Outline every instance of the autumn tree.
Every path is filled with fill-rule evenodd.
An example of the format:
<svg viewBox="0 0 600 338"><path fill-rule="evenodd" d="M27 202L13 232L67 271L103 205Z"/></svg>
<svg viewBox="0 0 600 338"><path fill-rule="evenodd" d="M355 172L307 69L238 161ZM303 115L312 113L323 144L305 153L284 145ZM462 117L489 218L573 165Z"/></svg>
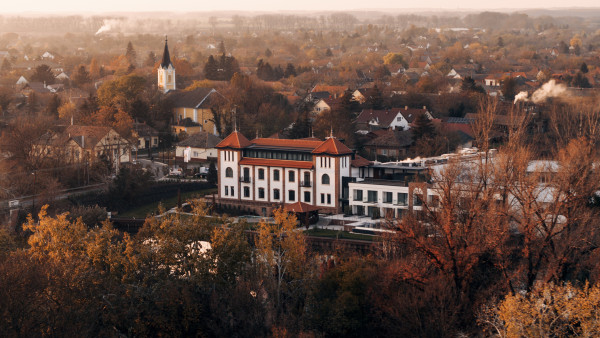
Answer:
<svg viewBox="0 0 600 338"><path fill-rule="evenodd" d="M257 244L257 260L264 268L265 278L273 281L273 295L276 300L276 308L279 313L282 309L282 293L284 287L290 287L290 283L301 276L306 258L306 246L304 237L302 232L296 230L297 220L296 216L288 213L281 208L273 211L274 219L273 225L262 220L259 226L259 232Z"/></svg>

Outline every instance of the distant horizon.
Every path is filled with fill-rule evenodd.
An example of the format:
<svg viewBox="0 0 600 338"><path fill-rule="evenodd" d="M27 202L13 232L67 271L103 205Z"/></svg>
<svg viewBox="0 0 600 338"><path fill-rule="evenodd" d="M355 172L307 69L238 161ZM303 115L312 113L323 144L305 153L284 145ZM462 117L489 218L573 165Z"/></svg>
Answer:
<svg viewBox="0 0 600 338"><path fill-rule="evenodd" d="M434 0L415 8L414 3L403 2L395 3L389 0L373 0L370 7L365 7L364 1L356 0L332 1L306 0L302 2L284 2L269 0L256 0L252 2L244 2L237 0L227 0L216 3L205 4L191 3L186 0L174 0L167 2L154 0L136 1L129 1L107 0L100 2L84 3L71 0L59 0L52 2L34 0L30 2L12 2L5 4L1 15L102 15L118 14L197 13L246 13L250 14L263 13L303 13L326 12L385 12L396 14L400 12L414 13L419 12L474 12L489 11L508 12L536 10L541 11L566 11L596 9L600 9L600 5L596 1L588 0L575 0L568 3L561 1L551 0L547 1L541 0L526 1L506 0L501 7L496 3L483 2L471 0L463 0L457 3L440 0Z"/></svg>

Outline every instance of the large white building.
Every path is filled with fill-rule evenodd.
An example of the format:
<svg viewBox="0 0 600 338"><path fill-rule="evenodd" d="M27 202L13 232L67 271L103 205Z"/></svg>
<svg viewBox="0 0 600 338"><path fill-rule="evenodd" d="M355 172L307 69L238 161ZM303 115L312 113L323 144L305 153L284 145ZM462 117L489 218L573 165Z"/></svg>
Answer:
<svg viewBox="0 0 600 338"><path fill-rule="evenodd" d="M176 74L174 65L171 61L168 46L167 40L165 40L165 43L163 55L161 63L159 66L157 71L158 75L158 87L166 93L172 90L176 90Z"/></svg>
<svg viewBox="0 0 600 338"><path fill-rule="evenodd" d="M236 131L217 144L219 180L218 203L256 212L263 215L269 215L273 209L281 205L300 202L318 207L321 213L340 213L347 202L348 193L347 186L356 170L352 170L352 165L365 165L369 162L355 155L352 151L335 137L330 137L324 141L314 138L292 140L288 139L258 138L251 141Z"/></svg>

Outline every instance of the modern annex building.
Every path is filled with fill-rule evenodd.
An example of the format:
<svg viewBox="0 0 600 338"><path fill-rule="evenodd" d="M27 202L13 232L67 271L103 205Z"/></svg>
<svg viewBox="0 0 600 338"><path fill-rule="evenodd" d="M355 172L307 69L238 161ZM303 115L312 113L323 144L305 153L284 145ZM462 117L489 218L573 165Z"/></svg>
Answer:
<svg viewBox="0 0 600 338"><path fill-rule="evenodd" d="M321 213L340 213L348 202L348 184L352 179L353 173L352 166L368 165L368 161L354 155L353 151L333 136L324 141L314 138L294 139L257 138L251 141L236 130L217 145L219 180L218 203L244 210L252 210L261 215L269 215L277 206L300 202L317 207Z"/></svg>

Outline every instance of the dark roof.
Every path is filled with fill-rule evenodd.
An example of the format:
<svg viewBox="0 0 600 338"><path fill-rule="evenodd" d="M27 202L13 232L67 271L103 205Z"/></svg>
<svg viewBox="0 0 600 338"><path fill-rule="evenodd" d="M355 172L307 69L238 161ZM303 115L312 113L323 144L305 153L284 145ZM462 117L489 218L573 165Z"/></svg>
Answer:
<svg viewBox="0 0 600 338"><path fill-rule="evenodd" d="M90 126L70 125L65 128L57 128L53 131L50 131L41 138L42 143L48 140L57 146L61 146L67 143L71 139L83 148L93 149L110 131L111 127L94 126Z"/></svg>
<svg viewBox="0 0 600 338"><path fill-rule="evenodd" d="M170 92L167 97L173 102L175 107L196 108L207 108L211 102L210 95L214 93L218 94L218 92L213 88L200 87L190 91L178 91Z"/></svg>
<svg viewBox="0 0 600 338"><path fill-rule="evenodd" d="M199 132L191 135L187 138L177 144L178 146L209 149L210 148L215 148L222 140L222 139L210 133L203 131Z"/></svg>
<svg viewBox="0 0 600 338"><path fill-rule="evenodd" d="M356 123L368 123L372 120L375 119L380 127L385 128L389 127L389 126L394 120L398 114L401 109L399 108L394 108L387 110L382 110L364 109L357 118Z"/></svg>
<svg viewBox="0 0 600 338"><path fill-rule="evenodd" d="M161 68L168 68L170 64L174 69L174 67L171 61L168 46L167 39L165 39L165 44L162 61L161 62Z"/></svg>
<svg viewBox="0 0 600 338"><path fill-rule="evenodd" d="M407 147L411 145L413 141L412 136L412 132L409 130L405 131L388 131L380 136L368 142L365 146L372 147L383 147L400 148Z"/></svg>
<svg viewBox="0 0 600 338"><path fill-rule="evenodd" d="M160 134L155 129L148 125L144 123L134 123L133 128L137 133L139 137L148 137L157 136Z"/></svg>

